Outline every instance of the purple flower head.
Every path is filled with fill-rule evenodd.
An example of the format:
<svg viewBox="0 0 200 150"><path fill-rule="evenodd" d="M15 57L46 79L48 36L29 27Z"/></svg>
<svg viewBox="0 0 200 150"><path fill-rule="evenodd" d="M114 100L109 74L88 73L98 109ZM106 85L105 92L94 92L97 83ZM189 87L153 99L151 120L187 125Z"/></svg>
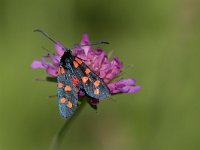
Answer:
<svg viewBox="0 0 200 150"><path fill-rule="evenodd" d="M140 90L141 88L142 87L136 85L136 80L132 78L126 79L122 78L118 81L111 83L111 79L112 80L118 75L122 72L123 66L122 62L119 60L117 56L116 56L111 60L109 60L109 59L105 51L104 51L100 48L95 49L91 46L85 46L81 47L76 45L73 49L72 54L82 59L84 63L90 67L92 71L94 71L98 76L104 80L104 81L108 86L112 94L121 93L134 93ZM60 59L64 52L64 51L63 47L61 43L58 42L55 44L56 54L48 54L42 57L40 61L36 60L32 62L31 67L34 69L40 68L45 69L48 74L54 77L57 77ZM80 45L84 45L90 43L88 34L83 34L82 41L81 39ZM92 105L94 105L98 104L98 100L94 99L90 99L88 102ZM80 90L79 95L79 96L83 96L84 95Z"/></svg>

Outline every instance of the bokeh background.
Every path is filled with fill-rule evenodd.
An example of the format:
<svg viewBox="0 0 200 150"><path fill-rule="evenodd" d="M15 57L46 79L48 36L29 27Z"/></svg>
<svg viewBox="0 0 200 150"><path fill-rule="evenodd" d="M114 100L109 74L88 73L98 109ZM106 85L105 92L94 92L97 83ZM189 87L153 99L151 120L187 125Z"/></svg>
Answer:
<svg viewBox="0 0 200 150"><path fill-rule="evenodd" d="M142 90L135 94L124 94L115 96L111 99L101 102L97 113L87 105L80 115L74 122L64 139L61 149L102 150L196 150L200 149L200 98L199 94L200 74L199 66L200 62L200 0L153 0L149 1L133 0L56 0L0 0L0 79L0 150L45 150L49 148L53 137L66 121L59 116L56 98L48 99L48 95L56 95L56 84L52 83L34 81L35 77L45 77L46 73L42 70L31 70L30 65L33 59L38 59L46 53L40 46L53 50L53 44L39 34L31 32L38 27L45 30L56 39L60 41L67 47L79 42L83 33L90 34L91 41L107 40L112 44L102 47L108 52L113 51L124 62L125 66L134 65L125 71L123 77L136 77L138 85L142 85Z"/></svg>

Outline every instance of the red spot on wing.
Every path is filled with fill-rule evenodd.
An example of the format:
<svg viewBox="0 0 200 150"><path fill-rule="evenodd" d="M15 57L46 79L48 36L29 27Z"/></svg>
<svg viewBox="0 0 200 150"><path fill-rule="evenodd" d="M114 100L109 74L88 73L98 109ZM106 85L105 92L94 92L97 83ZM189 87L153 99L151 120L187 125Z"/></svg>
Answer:
<svg viewBox="0 0 200 150"><path fill-rule="evenodd" d="M58 70L58 74L59 76L61 71L59 66Z"/></svg>
<svg viewBox="0 0 200 150"><path fill-rule="evenodd" d="M67 91L71 91L72 90L70 86L68 85L66 86L65 86L64 90Z"/></svg>
<svg viewBox="0 0 200 150"><path fill-rule="evenodd" d="M85 71L86 74L88 75L91 71L88 67Z"/></svg>
<svg viewBox="0 0 200 150"><path fill-rule="evenodd" d="M65 70L62 66L61 68L61 73L64 74L65 74Z"/></svg>
<svg viewBox="0 0 200 150"><path fill-rule="evenodd" d="M86 83L87 82L89 78L85 76L83 77L82 78L83 83Z"/></svg>
<svg viewBox="0 0 200 150"><path fill-rule="evenodd" d="M100 81L98 80L97 79L94 83L95 87L99 86L100 85Z"/></svg>
<svg viewBox="0 0 200 150"><path fill-rule="evenodd" d="M73 76L72 77L72 81L75 87L76 86L79 84L79 81L80 83L79 79Z"/></svg>
<svg viewBox="0 0 200 150"><path fill-rule="evenodd" d="M62 104L66 102L66 97L65 99L64 97L60 99L60 103L62 103Z"/></svg>
<svg viewBox="0 0 200 150"><path fill-rule="evenodd" d="M62 88L63 87L63 83L59 82L57 84L58 88Z"/></svg>
<svg viewBox="0 0 200 150"><path fill-rule="evenodd" d="M73 64L76 69L79 65L76 61L73 61Z"/></svg>
<svg viewBox="0 0 200 150"><path fill-rule="evenodd" d="M72 104L73 105L70 101L68 101L67 106L68 108L72 108Z"/></svg>
<svg viewBox="0 0 200 150"><path fill-rule="evenodd" d="M99 89L95 89L94 92L95 95L99 95L100 92Z"/></svg>
<svg viewBox="0 0 200 150"><path fill-rule="evenodd" d="M84 63L81 61L82 60L76 57L75 60L80 64Z"/></svg>

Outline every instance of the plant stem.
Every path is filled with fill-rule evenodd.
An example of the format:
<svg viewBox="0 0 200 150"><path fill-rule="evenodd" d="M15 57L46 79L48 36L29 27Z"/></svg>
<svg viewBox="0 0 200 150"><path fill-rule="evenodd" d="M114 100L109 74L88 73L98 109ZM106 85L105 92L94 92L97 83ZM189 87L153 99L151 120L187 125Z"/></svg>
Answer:
<svg viewBox="0 0 200 150"><path fill-rule="evenodd" d="M74 121L80 113L82 109L83 109L85 105L87 100L85 99L87 98L83 98L81 101L81 103L77 109L74 113L72 117L69 118L59 130L58 132L53 139L50 149L51 150L59 150L59 149L66 134Z"/></svg>

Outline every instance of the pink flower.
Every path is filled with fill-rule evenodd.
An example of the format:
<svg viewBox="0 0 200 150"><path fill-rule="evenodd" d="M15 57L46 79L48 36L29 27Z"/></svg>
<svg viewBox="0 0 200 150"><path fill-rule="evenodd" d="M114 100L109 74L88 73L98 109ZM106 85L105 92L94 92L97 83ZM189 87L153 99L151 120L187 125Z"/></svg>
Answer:
<svg viewBox="0 0 200 150"><path fill-rule="evenodd" d="M122 72L123 66L122 62L119 60L117 56L113 56L115 57L110 61L107 56L106 52L99 48L95 49L91 46L86 46L82 47L78 46L75 46L72 51L74 55L82 59L86 65L88 65L91 69L93 71L100 77L101 77L108 86L112 94L121 93L134 93L140 90L141 88L142 87L136 85L136 80L132 78L127 79L121 78L119 81L111 83L111 79L112 80L118 75ZM55 50L56 48L57 53L53 55L49 54L48 53L45 57L44 55L40 61L36 60L32 62L31 67L34 69L40 68L45 69L48 74L54 77L57 77L58 73L57 71L59 66L60 59L64 52L64 51L63 47L61 43L57 42L55 45ZM90 43L88 34L84 34L80 43L80 45L84 45ZM95 105L98 103L98 100L91 99L89 100L90 104ZM46 59L50 60L50 62L47 62ZM82 93L78 95L82 96Z"/></svg>

